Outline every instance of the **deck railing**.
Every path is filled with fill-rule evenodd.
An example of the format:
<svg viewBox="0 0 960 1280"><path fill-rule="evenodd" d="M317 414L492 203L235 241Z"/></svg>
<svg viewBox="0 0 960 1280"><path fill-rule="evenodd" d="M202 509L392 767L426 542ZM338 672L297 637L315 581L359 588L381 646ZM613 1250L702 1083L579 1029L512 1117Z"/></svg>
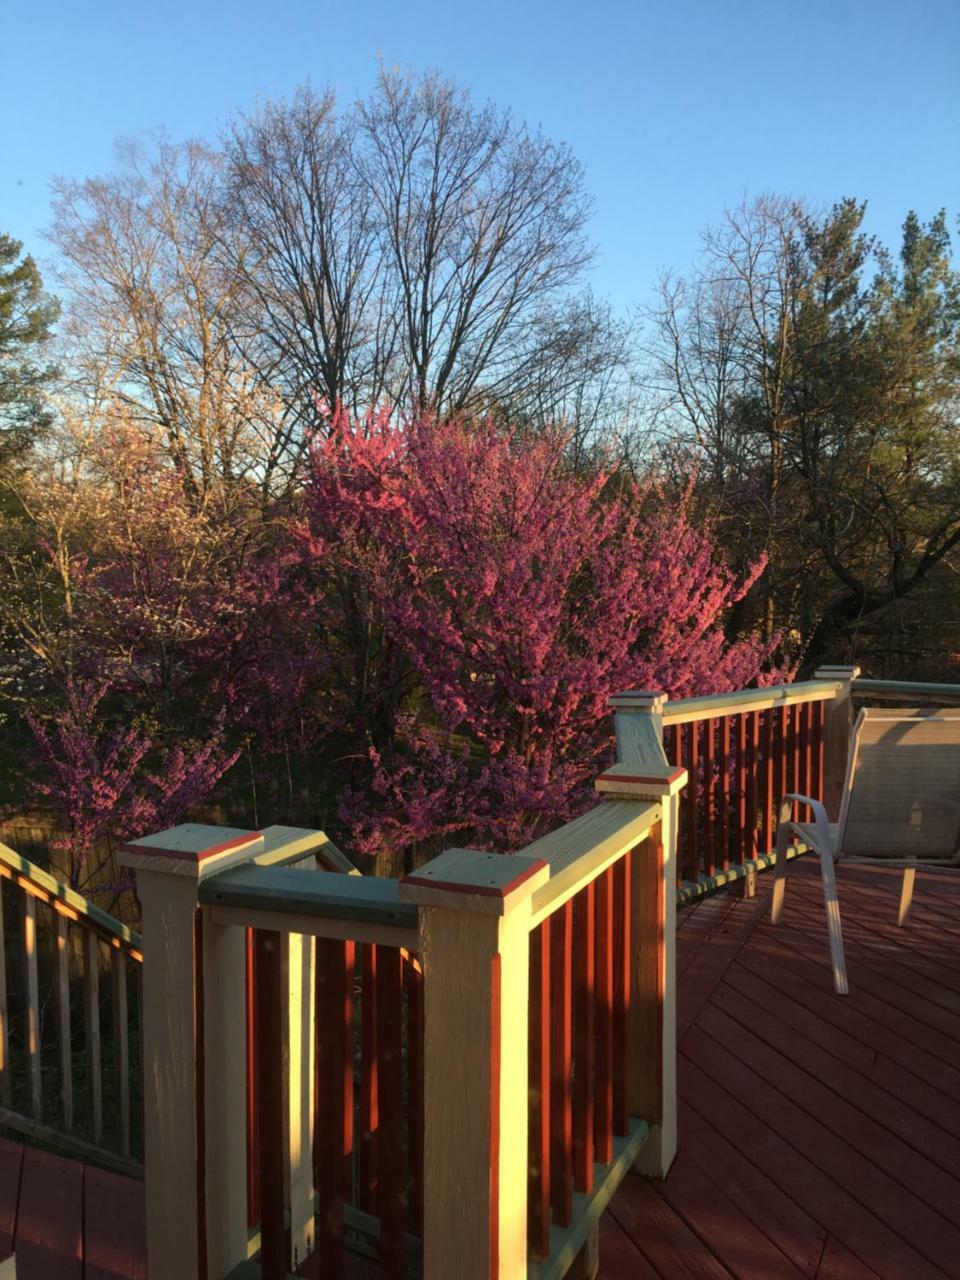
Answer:
<svg viewBox="0 0 960 1280"><path fill-rule="evenodd" d="M143 993L148 1258L152 1275L221 1279L256 1264L265 1280L284 1277L317 1249L327 1275L342 1276L348 1244L377 1255L381 1275L398 1280L413 1268L427 1277L561 1277L577 1265L589 1275L599 1215L630 1166L662 1175L675 1151L673 927L677 804L685 773L668 767L652 726L597 783L603 801L586 814L511 857L452 849L402 881L324 873L304 864L325 836L306 832L255 833L189 825L126 845L120 860L136 872L148 956ZM252 929L253 1010L246 990ZM653 721L634 707L617 718Z"/></svg>
<svg viewBox="0 0 960 1280"><path fill-rule="evenodd" d="M127 1172L137 1172L139 1166L139 1025L138 998L143 945L138 934L5 845L0 844L0 1125L70 1153ZM81 1078L84 1087L78 1100L75 1075ZM109 1019L103 1018L103 1003L109 1003ZM83 1055L74 1051L82 1043Z"/></svg>

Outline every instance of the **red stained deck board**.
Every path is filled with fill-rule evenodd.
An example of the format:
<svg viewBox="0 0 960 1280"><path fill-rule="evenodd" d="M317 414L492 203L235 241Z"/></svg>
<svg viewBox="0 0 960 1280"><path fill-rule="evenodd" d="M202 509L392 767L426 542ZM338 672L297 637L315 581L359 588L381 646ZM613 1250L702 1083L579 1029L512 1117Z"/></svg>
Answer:
<svg viewBox="0 0 960 1280"><path fill-rule="evenodd" d="M880 1265L879 1274L892 1280L942 1277L944 1273L924 1259L889 1226L854 1197L844 1184L838 1183L820 1169L810 1153L789 1143L754 1105L756 1099L764 1095L763 1082L758 1083L735 1062L736 1076L744 1078L745 1103L728 1085L726 1079L716 1082L705 1054L703 1064L696 1064L684 1054L677 1065L681 1095L725 1141L733 1146L775 1186L794 1200L810 1217L839 1238L868 1265Z"/></svg>
<svg viewBox="0 0 960 1280"><path fill-rule="evenodd" d="M10 1253L13 1249L24 1149L20 1144L0 1138L0 1256Z"/></svg>
<svg viewBox="0 0 960 1280"><path fill-rule="evenodd" d="M834 994L829 972L783 942L783 938L763 939L761 945L755 937L750 948L744 948L736 963L769 984L771 972L775 972L777 986L788 1002L799 1005L824 1021L858 1039L876 1053L889 1059L897 1068L926 1081L935 1082L942 1099L954 1106L960 1105L960 1071L929 1054L906 1034L902 1025L889 1026L890 1010L881 1002L875 1002L858 990L850 997L839 999ZM893 1022L901 1024L895 1013Z"/></svg>
<svg viewBox="0 0 960 1280"><path fill-rule="evenodd" d="M658 1273L666 1278L683 1277L687 1280L730 1280L731 1274L651 1184L641 1177L631 1174L624 1180L611 1206L612 1214Z"/></svg>
<svg viewBox="0 0 960 1280"><path fill-rule="evenodd" d="M761 899L737 899L737 910L724 917L723 922L717 932L702 944L695 960L689 965L678 988L677 1005L677 1037L679 1042L695 1020L699 1011L709 1000L713 992L723 980L728 967L736 958L745 941L761 921L763 910Z"/></svg>
<svg viewBox="0 0 960 1280"><path fill-rule="evenodd" d="M655 1270L609 1212L601 1220L599 1231L600 1261L597 1280L660 1280L659 1273Z"/></svg>
<svg viewBox="0 0 960 1280"><path fill-rule="evenodd" d="M796 1033L773 1012L728 987L716 993L710 1010L705 1011L700 1025L710 1032L710 1018L717 1014L726 1015L792 1064L790 1074L778 1077L780 1084L799 1100L801 1093L819 1095L822 1102L815 1112L839 1134L849 1130L860 1137L865 1130L872 1138L872 1147L888 1143L891 1135L896 1143L908 1144L905 1152L897 1145L895 1167L880 1158L885 1167L894 1167L933 1205L945 1185L935 1165L955 1179L960 1179L960 1143L911 1109L903 1097L888 1093L870 1079ZM790 1088L798 1070L807 1073L799 1090ZM919 1156L922 1162L915 1182L909 1172ZM931 1195L925 1195L921 1189L926 1179L934 1182ZM951 1190L956 1206L957 1189Z"/></svg>
<svg viewBox="0 0 960 1280"><path fill-rule="evenodd" d="M87 1166L84 1172L84 1249L85 1259L84 1280L147 1280L144 1187L141 1182Z"/></svg>
<svg viewBox="0 0 960 1280"><path fill-rule="evenodd" d="M960 1258L960 1231L950 1219L960 1202L960 1184L852 1103L768 1045L716 1006L703 1012L697 1026L736 1059L770 1083L763 1102L768 1114L775 1117L782 1133L797 1146L806 1141L806 1150L816 1157L822 1169L855 1189L857 1195L942 1267L947 1259Z"/></svg>
<svg viewBox="0 0 960 1280"><path fill-rule="evenodd" d="M748 1203L741 1209L733 1198L712 1181L682 1150L678 1155L660 1192L663 1197L728 1269L741 1280L803 1280L804 1274L760 1229L757 1205Z"/></svg>
<svg viewBox="0 0 960 1280"><path fill-rule="evenodd" d="M83 1164L33 1149L26 1149L24 1156L15 1247L18 1280L82 1280L83 1210Z"/></svg>
<svg viewBox="0 0 960 1280"><path fill-rule="evenodd" d="M681 1101L679 1119L683 1150L737 1205L753 1207L763 1205L763 1212L755 1214L760 1231L806 1276L813 1280L828 1234L790 1195L786 1194L724 1138L690 1106Z"/></svg>
<svg viewBox="0 0 960 1280"><path fill-rule="evenodd" d="M868 1267L846 1248L834 1236L828 1236L816 1275L815 1280L878 1280L877 1273Z"/></svg>

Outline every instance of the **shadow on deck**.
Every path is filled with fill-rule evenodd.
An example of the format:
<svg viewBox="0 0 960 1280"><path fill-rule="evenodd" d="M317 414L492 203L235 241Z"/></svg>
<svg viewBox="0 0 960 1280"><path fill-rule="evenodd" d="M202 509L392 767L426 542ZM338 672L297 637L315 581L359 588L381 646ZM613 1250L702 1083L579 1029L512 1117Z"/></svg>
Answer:
<svg viewBox="0 0 960 1280"><path fill-rule="evenodd" d="M918 875L913 911L906 930L896 928L899 875L885 869L839 867L838 884L851 988L848 998L833 994L818 864L811 858L792 864L783 921L775 930L768 921L772 876L760 876L757 899L744 901L726 891L680 914L678 939L679 1153L666 1183L653 1185L631 1174L613 1200L601 1234L601 1275L613 1280L675 1277L844 1280L960 1277L960 875Z"/></svg>
<svg viewBox="0 0 960 1280"><path fill-rule="evenodd" d="M774 930L768 922L771 876L760 876L757 899L744 901L729 890L681 913L678 938L680 1150L667 1182L655 1185L633 1175L621 1186L602 1225L600 1274L609 1280L702 1279L920 1280L960 1275L960 875L919 875L911 922L905 931L895 927L899 878L883 870L840 867L839 883L852 995L833 995L817 864L804 858L792 867L783 924ZM0 1257L15 1243L19 1280L144 1280L143 1184L0 1139Z"/></svg>

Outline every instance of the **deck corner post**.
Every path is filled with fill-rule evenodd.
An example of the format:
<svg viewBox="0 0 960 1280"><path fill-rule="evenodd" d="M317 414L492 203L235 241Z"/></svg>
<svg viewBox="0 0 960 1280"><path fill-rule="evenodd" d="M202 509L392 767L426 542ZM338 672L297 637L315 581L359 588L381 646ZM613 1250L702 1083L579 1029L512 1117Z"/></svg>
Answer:
<svg viewBox="0 0 960 1280"><path fill-rule="evenodd" d="M122 845L119 864L133 871L142 908L144 949L142 1017L147 1258L151 1274L187 1280L220 1280L247 1257L245 1096L246 1080L245 993L245 937L242 929L215 925L199 903L199 887L203 878L253 857L265 843L259 833L202 824L186 824Z"/></svg>
<svg viewBox="0 0 960 1280"><path fill-rule="evenodd" d="M451 849L400 882L400 895L419 906L420 953L424 971L424 1280L492 1280L523 1280L527 1271L529 937L533 892L549 879L549 867L540 858Z"/></svg>
<svg viewBox="0 0 960 1280"><path fill-rule="evenodd" d="M814 679L840 681L840 686L825 707L823 749L823 800L831 821L838 821L853 722L852 683L860 676L861 668L856 665L827 665L816 668Z"/></svg>
<svg viewBox="0 0 960 1280"><path fill-rule="evenodd" d="M646 798L661 803L661 820L633 856L632 995L628 1027L629 1062L628 1103L631 1114L645 1119L650 1126L650 1136L638 1154L635 1169L648 1177L665 1178L675 1157L677 1146L676 1029L676 913L677 845L680 792L687 782L686 770L669 766L662 744L663 711L667 698L660 692L628 692L610 699L615 712L618 766L613 772L627 770L645 780L630 781L630 798ZM613 800L616 794L611 783L607 795Z"/></svg>

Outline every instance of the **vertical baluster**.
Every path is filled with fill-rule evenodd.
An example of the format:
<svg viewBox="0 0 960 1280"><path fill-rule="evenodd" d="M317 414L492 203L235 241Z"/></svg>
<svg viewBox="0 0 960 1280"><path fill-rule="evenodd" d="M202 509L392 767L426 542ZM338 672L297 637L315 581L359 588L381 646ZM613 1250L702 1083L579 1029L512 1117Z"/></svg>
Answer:
<svg viewBox="0 0 960 1280"><path fill-rule="evenodd" d="M613 869L613 931L614 971L613 1028L613 1090L614 1134L625 1137L629 1128L629 1112L627 1094L627 1026L632 994L631 981L631 923L632 905L631 896L633 851L629 850Z"/></svg>
<svg viewBox="0 0 960 1280"><path fill-rule="evenodd" d="M3 881L0 879L0 1104L9 1107L11 1102L11 1077L9 1057L9 1018L6 973L6 958Z"/></svg>
<svg viewBox="0 0 960 1280"><path fill-rule="evenodd" d="M776 711L771 708L763 713L762 741L763 745L761 838L762 846L760 850L762 854L768 853L772 847L772 822L775 803L774 790L775 744L775 729Z"/></svg>
<svg viewBox="0 0 960 1280"><path fill-rule="evenodd" d="M734 717L735 729L736 794L735 812L737 861L743 863L750 858L752 851L749 835L748 811L748 768L747 729L748 717L742 713Z"/></svg>
<svg viewBox="0 0 960 1280"><path fill-rule="evenodd" d="M406 1205L405 1204L403 1158L402 1037L402 956L398 947L380 947L378 957L377 1008L380 1108L377 1203L380 1226L380 1272L390 1280L403 1280Z"/></svg>
<svg viewBox="0 0 960 1280"><path fill-rule="evenodd" d="M103 1139L101 1041L100 1026L100 1002L99 939L92 929L85 930L85 970L84 974L85 1008L85 1061L90 1127L93 1141L99 1145Z"/></svg>
<svg viewBox="0 0 960 1280"><path fill-rule="evenodd" d="M719 722L719 752L722 864L724 870L729 869L731 858L731 797L730 792L732 759L730 745L731 717L724 715Z"/></svg>
<svg viewBox="0 0 960 1280"><path fill-rule="evenodd" d="M262 1280L285 1280L289 1269L288 1245L284 1219L286 1197L284 1159L285 1100L283 1090L283 973L281 936L273 931L255 930L255 1009L259 1157Z"/></svg>
<svg viewBox="0 0 960 1280"><path fill-rule="evenodd" d="M683 728L679 725L664 726L663 734L664 748L668 761L677 766L683 766ZM687 816L685 807L681 806L679 817L677 839L676 880L679 888L683 881L687 843Z"/></svg>
<svg viewBox="0 0 960 1280"><path fill-rule="evenodd" d="M55 948L56 960L56 1038L60 1095L60 1117L64 1130L68 1132L73 1129L73 1094L69 982L68 918L57 910L55 914L56 930Z"/></svg>
<svg viewBox="0 0 960 1280"><path fill-rule="evenodd" d="M613 1016L614 990L613 869L609 868L595 880L595 1071L594 1128L594 1159L601 1164L610 1163L613 1155Z"/></svg>
<svg viewBox="0 0 960 1280"><path fill-rule="evenodd" d="M824 789L824 737L825 701L817 701L813 708L813 745L811 775L812 788L811 797L822 800Z"/></svg>
<svg viewBox="0 0 960 1280"><path fill-rule="evenodd" d="M686 766L689 773L689 780L684 796L687 819L687 860L685 872L686 878L694 883L699 879L700 869L699 832L698 827L701 798L701 777L699 767L699 723L694 721L687 726L688 733Z"/></svg>
<svg viewBox="0 0 960 1280"><path fill-rule="evenodd" d="M776 824L778 817L780 800L788 789L786 782L787 750L787 708L780 707L771 710L770 714L773 720L774 736L773 750L774 754L773 773L773 785L771 809L771 836L768 851L774 848Z"/></svg>
<svg viewBox="0 0 960 1280"><path fill-rule="evenodd" d="M715 736L716 720L708 717L703 723L703 775L702 794L703 852L704 872L709 876L715 875L716 867L716 832L717 818L715 764Z"/></svg>
<svg viewBox="0 0 960 1280"><path fill-rule="evenodd" d="M121 1153L129 1158L131 1147L129 1046L128 1026L127 956L119 946L111 950L112 1004L112 1023L114 1046L114 1059L119 1100Z"/></svg>
<svg viewBox="0 0 960 1280"><path fill-rule="evenodd" d="M259 1074L257 1061L256 1006L255 992L256 976L256 960L255 931L249 927L246 932L246 1030L247 1052L247 1090L246 1111L247 1133L247 1211L248 1227L253 1228L260 1222L259 1093Z"/></svg>
<svg viewBox="0 0 960 1280"><path fill-rule="evenodd" d="M376 1211L377 1167L377 1155L379 1120L379 1080L377 1012L378 992L378 947L374 944L362 944L361 949L361 1062L359 1122L360 1128L357 1203L362 1210L372 1213Z"/></svg>
<svg viewBox="0 0 960 1280"><path fill-rule="evenodd" d="M23 891L23 921L22 938L26 983L25 1000L26 1040L31 1116L38 1121L42 1121L42 1091L37 953L36 900L31 893Z"/></svg>
<svg viewBox="0 0 960 1280"><path fill-rule="evenodd" d="M550 924L549 919L530 933L529 1101L529 1146L528 1227L529 1247L533 1257L543 1259L549 1256L550 1212L550 976Z"/></svg>
<svg viewBox="0 0 960 1280"><path fill-rule="evenodd" d="M799 767L798 790L801 795L810 795L810 760L811 738L810 730L811 720L811 703L807 702L798 707L800 714L799 737Z"/></svg>
<svg viewBox="0 0 960 1280"><path fill-rule="evenodd" d="M351 1192L345 1189L353 1148L353 993L354 943L317 937L315 944L316 988L314 1106L315 1122L313 1148L314 1182L317 1193L317 1249L324 1262L324 1274L331 1280L342 1280L344 1273L344 1200Z"/></svg>
<svg viewBox="0 0 960 1280"><path fill-rule="evenodd" d="M572 918L572 903L568 901L550 917L551 937L550 946L551 976L550 1053L551 1097L551 1202L555 1224L569 1226L572 1214L573 1157L572 1122Z"/></svg>
<svg viewBox="0 0 960 1280"><path fill-rule="evenodd" d="M408 1158L409 1162L408 1195L408 1220L410 1230L417 1236L423 1238L423 1194L424 1078L424 1002L423 977L412 956L405 966L407 998L408 1056Z"/></svg>
<svg viewBox="0 0 960 1280"><path fill-rule="evenodd" d="M594 1169L593 1136L593 1108L595 1053L594 1027L595 1021L594 998L595 932L594 885L591 881L574 896L574 944L573 948L574 1010L573 1134L574 1182L576 1190L589 1194L592 1190Z"/></svg>
<svg viewBox="0 0 960 1280"><path fill-rule="evenodd" d="M796 794L799 790L799 727L801 707L798 703L787 709L788 721L787 767L786 792ZM793 820L797 819L797 807L794 803L792 811Z"/></svg>
<svg viewBox="0 0 960 1280"><path fill-rule="evenodd" d="M748 803L747 808L748 858L754 858L759 851L757 844L757 832L760 804L760 713L756 712L749 712L746 717L747 723L747 787Z"/></svg>

